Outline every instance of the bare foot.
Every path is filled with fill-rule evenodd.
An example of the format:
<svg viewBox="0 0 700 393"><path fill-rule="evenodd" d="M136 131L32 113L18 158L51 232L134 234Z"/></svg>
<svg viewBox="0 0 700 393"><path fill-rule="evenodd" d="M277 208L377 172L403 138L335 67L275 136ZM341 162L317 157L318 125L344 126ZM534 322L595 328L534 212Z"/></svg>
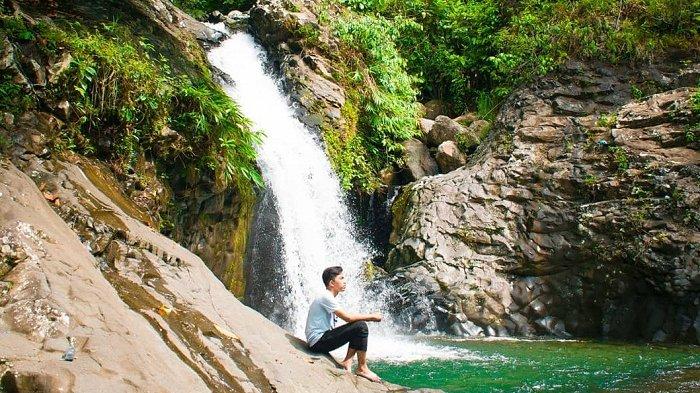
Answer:
<svg viewBox="0 0 700 393"><path fill-rule="evenodd" d="M373 382L381 382L381 378L373 372L367 367L363 368L358 368L356 371L356 375L367 379Z"/></svg>
<svg viewBox="0 0 700 393"><path fill-rule="evenodd" d="M340 364L346 371L347 372L351 372L352 360L353 359L351 359L344 361L340 362Z"/></svg>

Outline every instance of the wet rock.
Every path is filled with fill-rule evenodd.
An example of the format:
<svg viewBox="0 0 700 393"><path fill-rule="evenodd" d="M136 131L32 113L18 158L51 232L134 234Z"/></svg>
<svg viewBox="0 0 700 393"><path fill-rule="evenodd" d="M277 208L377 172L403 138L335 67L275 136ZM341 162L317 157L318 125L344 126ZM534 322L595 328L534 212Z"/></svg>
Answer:
<svg viewBox="0 0 700 393"><path fill-rule="evenodd" d="M435 161L432 157L427 147L417 139L411 139L402 143L405 150L404 155L405 164L409 171L410 175L413 180L417 180L423 177L438 174L438 167Z"/></svg>
<svg viewBox="0 0 700 393"><path fill-rule="evenodd" d="M209 16L207 20L209 23L219 23L224 21L224 16L220 11L216 10L209 14Z"/></svg>
<svg viewBox="0 0 700 393"><path fill-rule="evenodd" d="M66 100L62 100L64 101L59 102L57 106L59 113L64 121L68 121L70 119L71 113L71 107L70 103Z"/></svg>
<svg viewBox="0 0 700 393"><path fill-rule="evenodd" d="M232 30L235 31L243 30L247 28L249 24L249 15L241 12L237 10L235 10L228 13L223 20L227 27Z"/></svg>
<svg viewBox="0 0 700 393"><path fill-rule="evenodd" d="M450 328L453 334L460 336L465 336L472 337L483 336L484 334L483 329L472 322L467 320L463 322L455 322Z"/></svg>
<svg viewBox="0 0 700 393"><path fill-rule="evenodd" d="M13 126L14 126L14 120L15 118L13 114L5 112L4 114L3 112L3 124L4 126L9 128Z"/></svg>
<svg viewBox="0 0 700 393"><path fill-rule="evenodd" d="M446 141L439 145L435 159L439 168L441 173L446 173L456 169L462 166L466 163L466 155L462 153L456 143L452 141Z"/></svg>
<svg viewBox="0 0 700 393"><path fill-rule="evenodd" d="M46 74L44 69L36 60L32 59L29 62L29 69L31 70L33 79L34 85L42 87L46 85Z"/></svg>
<svg viewBox="0 0 700 393"><path fill-rule="evenodd" d="M536 326L540 328L545 334L549 334L559 336L564 330L564 325L562 321L560 321L553 317L549 316L541 318L535 321Z"/></svg>
<svg viewBox="0 0 700 393"><path fill-rule="evenodd" d="M585 102L571 98L567 97L557 97L554 102L554 107L555 113L558 113L566 115L583 116L591 113L591 107Z"/></svg>
<svg viewBox="0 0 700 393"><path fill-rule="evenodd" d="M653 342L665 342L668 336L662 329L659 329L654 335L652 339Z"/></svg>
<svg viewBox="0 0 700 393"><path fill-rule="evenodd" d="M395 179L396 174L392 168L385 168L379 171L379 177L382 183L383 184L388 186L393 184Z"/></svg>
<svg viewBox="0 0 700 393"><path fill-rule="evenodd" d="M9 68L14 65L14 49L10 41L4 36L2 43L2 52L0 55L0 70L4 70Z"/></svg>
<svg viewBox="0 0 700 393"><path fill-rule="evenodd" d="M688 87L697 86L698 80L700 80L700 63L694 63L685 68L681 69L674 77L673 83L675 88L682 87Z"/></svg>

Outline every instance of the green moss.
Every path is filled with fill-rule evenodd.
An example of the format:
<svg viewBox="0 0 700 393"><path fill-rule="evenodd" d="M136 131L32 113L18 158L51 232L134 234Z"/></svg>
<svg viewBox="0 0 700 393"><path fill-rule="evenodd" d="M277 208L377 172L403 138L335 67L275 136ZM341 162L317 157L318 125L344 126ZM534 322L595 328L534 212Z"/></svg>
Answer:
<svg viewBox="0 0 700 393"><path fill-rule="evenodd" d="M0 32L11 40L20 41L31 41L35 39L35 34L26 24L22 18L14 16L3 16L0 20Z"/></svg>
<svg viewBox="0 0 700 393"><path fill-rule="evenodd" d="M587 187L591 188L595 186L599 181L598 177L596 175L592 174L587 174L583 180L583 182Z"/></svg>
<svg viewBox="0 0 700 393"><path fill-rule="evenodd" d="M253 217L253 209L255 202L255 196L252 190L241 190L241 200L236 228L231 239L231 252L233 257L227 266L224 276L226 286L234 295L240 299L244 298L245 290L245 283L244 260L246 251L248 236Z"/></svg>
<svg viewBox="0 0 700 393"><path fill-rule="evenodd" d="M320 36L321 32L320 32L319 28L315 26L311 23L305 23L297 28L296 32L303 41L304 39L306 45L317 46L321 45Z"/></svg>
<svg viewBox="0 0 700 393"><path fill-rule="evenodd" d="M610 148L610 152L612 153L612 157L614 164L615 162L616 167L619 172L623 172L627 170L630 166L629 159L626 152L624 148L616 146Z"/></svg>
<svg viewBox="0 0 700 393"><path fill-rule="evenodd" d="M409 207L409 203L413 194L413 190L409 187L400 193L394 201L391 207L392 215L392 228L401 228L403 225L407 215Z"/></svg>

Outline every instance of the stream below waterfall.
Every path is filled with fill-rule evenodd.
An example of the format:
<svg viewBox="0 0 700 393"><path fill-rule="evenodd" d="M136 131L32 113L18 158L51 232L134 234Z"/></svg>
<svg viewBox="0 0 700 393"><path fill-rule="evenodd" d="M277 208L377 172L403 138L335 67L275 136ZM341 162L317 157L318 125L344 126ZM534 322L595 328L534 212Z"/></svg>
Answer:
<svg viewBox="0 0 700 393"><path fill-rule="evenodd" d="M327 266L342 265L348 280L348 290L338 298L343 307L352 311L383 311L382 296L366 296L363 275L364 264L375 252L358 238L344 196L317 134L298 121L292 104L267 66L265 54L249 34L237 32L208 53L210 62L231 77L234 82L223 86L229 95L237 101L255 129L264 133L263 143L258 148L258 162L267 185L258 227L252 229L261 233L252 235L252 256L246 263L252 266L246 292L246 303L302 339L307 308L314 296L322 290L321 271ZM696 347L574 341L528 340L455 340L428 336L412 337L399 334L399 329L389 320L371 325L368 356L375 371L388 381L414 388L425 387L440 388L447 392L616 391L700 391L700 350ZM342 348L333 355L343 356ZM211 25L221 31L224 25Z"/></svg>

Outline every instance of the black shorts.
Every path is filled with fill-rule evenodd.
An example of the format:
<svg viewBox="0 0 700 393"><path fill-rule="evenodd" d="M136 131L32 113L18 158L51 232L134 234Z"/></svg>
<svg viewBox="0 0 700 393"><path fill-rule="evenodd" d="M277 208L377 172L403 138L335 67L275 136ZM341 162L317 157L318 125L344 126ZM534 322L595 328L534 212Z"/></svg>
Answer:
<svg viewBox="0 0 700 393"><path fill-rule="evenodd" d="M336 349L348 343L350 348L360 351L367 351L368 327L366 321L358 321L349 323L333 329L326 331L318 341L310 347L311 351L326 353Z"/></svg>

